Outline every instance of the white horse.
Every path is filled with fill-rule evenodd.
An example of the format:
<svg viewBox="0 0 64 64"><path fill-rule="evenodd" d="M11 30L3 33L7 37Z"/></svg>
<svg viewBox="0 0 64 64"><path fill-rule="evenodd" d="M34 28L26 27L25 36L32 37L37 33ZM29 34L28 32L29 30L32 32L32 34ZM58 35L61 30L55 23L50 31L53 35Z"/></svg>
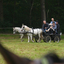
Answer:
<svg viewBox="0 0 64 64"><path fill-rule="evenodd" d="M23 28L17 27L13 27L13 34L17 33L16 32L20 33L21 39L22 42L23 40L22 39L24 35L23 32L24 34L24 30L21 29Z"/></svg>
<svg viewBox="0 0 64 64"><path fill-rule="evenodd" d="M40 43L40 34L42 33L42 29L36 28L38 29L34 29L27 27L29 26L23 25L22 26L22 30L24 30L28 32L28 42L30 42L30 37L31 39L31 41L34 42L32 39L32 35L35 34L33 35L38 35L39 39L38 40Z"/></svg>

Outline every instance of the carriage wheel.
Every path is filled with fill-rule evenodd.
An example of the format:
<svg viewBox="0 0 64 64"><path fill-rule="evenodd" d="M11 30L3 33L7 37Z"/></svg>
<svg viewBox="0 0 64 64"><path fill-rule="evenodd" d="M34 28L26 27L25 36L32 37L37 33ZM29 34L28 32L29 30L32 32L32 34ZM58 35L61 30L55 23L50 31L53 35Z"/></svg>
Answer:
<svg viewBox="0 0 64 64"><path fill-rule="evenodd" d="M38 39L36 37L35 39L36 43Z"/></svg>
<svg viewBox="0 0 64 64"><path fill-rule="evenodd" d="M51 42L51 37L50 36L46 36L45 41L47 42Z"/></svg>
<svg viewBox="0 0 64 64"><path fill-rule="evenodd" d="M60 40L58 36L56 36L55 35L54 42L57 42L57 44Z"/></svg>
<svg viewBox="0 0 64 64"><path fill-rule="evenodd" d="M35 35L34 37L36 42L37 42L39 38L38 35Z"/></svg>

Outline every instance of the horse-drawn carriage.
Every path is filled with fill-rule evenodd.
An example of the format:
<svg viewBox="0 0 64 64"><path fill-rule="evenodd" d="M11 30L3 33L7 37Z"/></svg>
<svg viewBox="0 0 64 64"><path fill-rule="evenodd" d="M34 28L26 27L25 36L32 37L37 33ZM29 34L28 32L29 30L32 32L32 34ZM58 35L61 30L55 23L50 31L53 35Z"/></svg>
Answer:
<svg viewBox="0 0 64 64"><path fill-rule="evenodd" d="M28 42L30 42L30 39L33 43L35 41L32 40L32 36L35 35L35 37L34 37L36 42L40 42L40 41L42 38L44 42L52 42L50 41L59 42L60 40L60 34L59 34L54 31L52 32L54 33L47 32L43 32L42 29L37 28L39 29L34 29L27 27L29 26L23 25L22 24L22 28L17 27L13 28L13 33L18 32L20 33L21 37L21 42L22 40L22 39L25 33L27 34L28 38ZM40 34L42 33L43 39Z"/></svg>
<svg viewBox="0 0 64 64"><path fill-rule="evenodd" d="M53 33L43 32L42 34L43 38L42 38L44 42L52 42L50 41L59 42L61 40L60 36L61 35L54 32ZM37 43L38 38L38 34L36 37L35 35L35 40Z"/></svg>

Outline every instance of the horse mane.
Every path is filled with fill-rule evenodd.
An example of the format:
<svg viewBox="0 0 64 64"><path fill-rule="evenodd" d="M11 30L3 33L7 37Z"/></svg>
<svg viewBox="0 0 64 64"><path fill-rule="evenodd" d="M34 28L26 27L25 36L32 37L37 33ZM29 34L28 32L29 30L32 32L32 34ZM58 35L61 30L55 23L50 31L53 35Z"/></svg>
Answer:
<svg viewBox="0 0 64 64"><path fill-rule="evenodd" d="M25 29L28 31L29 31L32 29L30 28L29 27L25 25Z"/></svg>

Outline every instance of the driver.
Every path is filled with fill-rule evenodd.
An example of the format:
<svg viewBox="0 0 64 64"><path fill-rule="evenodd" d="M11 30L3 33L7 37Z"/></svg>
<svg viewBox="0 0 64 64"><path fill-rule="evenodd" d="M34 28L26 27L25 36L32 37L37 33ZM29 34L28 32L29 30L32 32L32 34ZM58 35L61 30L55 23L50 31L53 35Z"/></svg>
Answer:
<svg viewBox="0 0 64 64"><path fill-rule="evenodd" d="M42 30L45 32L48 28L49 27L48 23L46 23L45 19L43 22Z"/></svg>

